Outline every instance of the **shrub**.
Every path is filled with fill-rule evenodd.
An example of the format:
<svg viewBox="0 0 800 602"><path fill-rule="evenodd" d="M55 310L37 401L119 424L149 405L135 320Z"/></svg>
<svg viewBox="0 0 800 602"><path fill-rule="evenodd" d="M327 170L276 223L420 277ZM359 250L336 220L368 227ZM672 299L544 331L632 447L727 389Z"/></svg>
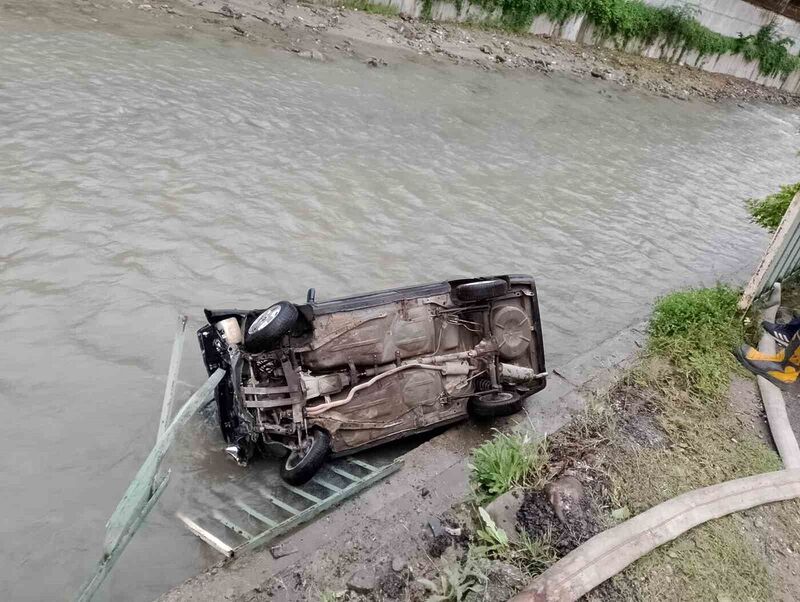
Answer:
<svg viewBox="0 0 800 602"><path fill-rule="evenodd" d="M513 433L507 434L498 431L491 440L487 441L473 451L471 461L472 478L476 491L481 501L488 501L510 490L514 487L530 484L541 478L547 459L546 440L533 441L528 434Z"/></svg>
<svg viewBox="0 0 800 602"><path fill-rule="evenodd" d="M796 184L781 186L780 191L761 199L748 199L746 202L747 208L751 215L754 222L771 231L776 230L795 195L800 193L800 182Z"/></svg>

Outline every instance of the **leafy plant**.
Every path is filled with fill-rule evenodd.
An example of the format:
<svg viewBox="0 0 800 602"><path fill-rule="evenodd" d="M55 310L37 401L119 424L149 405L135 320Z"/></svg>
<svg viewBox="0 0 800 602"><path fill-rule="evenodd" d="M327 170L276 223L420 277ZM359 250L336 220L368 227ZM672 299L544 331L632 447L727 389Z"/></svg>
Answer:
<svg viewBox="0 0 800 602"><path fill-rule="evenodd" d="M746 204L747 208L751 215L754 222L771 231L776 230L795 195L800 193L800 182L795 184L781 186L780 191L761 199L747 199Z"/></svg>
<svg viewBox="0 0 800 602"><path fill-rule="evenodd" d="M463 564L456 562L450 563L443 568L438 581L434 581L422 578L417 580L431 593L426 602L462 602L470 592L482 592L488 581L484 558L470 550L467 555Z"/></svg>
<svg viewBox="0 0 800 602"><path fill-rule="evenodd" d="M478 508L481 521L483 526L476 531L476 536L479 543L481 552L488 555L503 556L507 555L509 548L509 538L505 531L497 526L493 519L483 507Z"/></svg>
<svg viewBox="0 0 800 602"><path fill-rule="evenodd" d="M495 522L484 508L479 507L479 513L482 526L476 530L477 545L474 550L480 554L499 559L515 564L532 576L538 575L557 560L557 554L551 542L550 534L543 538L533 538L524 531L519 537L517 541L511 542L506 532L497 526Z"/></svg>
<svg viewBox="0 0 800 602"><path fill-rule="evenodd" d="M541 478L548 457L545 439L534 442L529 434L516 432L508 434L496 430L493 438L475 449L472 454L470 467L472 471L472 480L479 498L481 502L489 501L515 487L532 483Z"/></svg>

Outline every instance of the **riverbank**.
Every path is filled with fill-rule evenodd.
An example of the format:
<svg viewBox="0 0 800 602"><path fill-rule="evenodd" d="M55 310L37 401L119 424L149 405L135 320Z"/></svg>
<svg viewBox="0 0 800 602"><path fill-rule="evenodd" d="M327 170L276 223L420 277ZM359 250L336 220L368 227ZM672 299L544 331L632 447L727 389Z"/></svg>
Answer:
<svg viewBox="0 0 800 602"><path fill-rule="evenodd" d="M469 541L467 530L457 530L468 518L462 508L470 493L470 451L492 437L494 427L510 428L521 421L527 429L540 433L553 433L567 424L572 416L581 416L593 395L609 389L623 372L630 368L644 341L643 324L636 324L550 373L546 390L528 399L523 414L490 424L463 423L424 443L404 456L405 465L400 472L281 540L282 549L294 553L275 559L266 549L229 561L221 562L158 598L160 602L233 600L239 602L275 601L298 602L335 599L323 596L338 592L339 598L356 600L391 599L390 592L426 597L424 588L414 580L425 575L436 577L442 564L453 559L453 544L463 545Z"/></svg>
<svg viewBox="0 0 800 602"><path fill-rule="evenodd" d="M665 500L695 488L780 468L754 380L736 368L728 347L745 334L735 308L739 291L720 287L670 295L656 305L643 355L632 352L642 344L639 326L556 372L555 389L582 373L592 378L567 394L536 395L528 406L529 418L489 438L472 450L468 461L458 460L433 477L428 473L444 449L462 456L474 443L454 429L408 454L412 462L401 481L409 479L408 469L423 468L424 482L413 486L409 496L375 509L375 498L348 515L347 505L328 516L328 525L308 525L306 537L290 537L283 546L316 545L310 560L298 551L304 562L276 571L263 554L241 559L250 582L244 584L237 562L193 579L161 599L165 601L219 599L220 595L239 602L305 600L367 602L382 600L424 601L433 594L448 600L505 600L558 559L593 536ZM800 503L793 501L759 507L704 524L649 554L587 596L593 601L686 599L747 600L791 600L800 585L800 531L796 519ZM543 420L542 409L550 407L560 418ZM343 517L360 520L339 532ZM542 441L541 434L556 426L557 432ZM567 424L564 412L568 407L574 417ZM418 451L427 459L417 466Z"/></svg>
<svg viewBox="0 0 800 602"><path fill-rule="evenodd" d="M278 0L259 2L252 0L174 0L170 2L132 2L128 0L109 0L102 4L78 0L54 2L12 0L4 4L0 29L93 28L134 35L164 34L180 38L189 36L211 38L224 43L261 45L294 53L306 59L327 62L346 58L360 61L372 67L383 67L405 62L457 66L508 73L531 73L548 76L606 80L609 90L629 89L679 100L697 98L709 101L764 102L793 106L800 104L799 96L741 79L598 47L578 44L540 36L514 34L500 30L453 23L439 23L394 13L391 8L360 2L345 3L349 8L311 3L289 3Z"/></svg>

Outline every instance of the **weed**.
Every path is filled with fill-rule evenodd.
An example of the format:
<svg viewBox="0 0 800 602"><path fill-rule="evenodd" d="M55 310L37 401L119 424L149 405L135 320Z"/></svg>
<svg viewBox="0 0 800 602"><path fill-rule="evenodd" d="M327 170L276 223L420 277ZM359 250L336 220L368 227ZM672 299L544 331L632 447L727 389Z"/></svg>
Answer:
<svg viewBox="0 0 800 602"><path fill-rule="evenodd" d="M326 591L321 592L319 598L319 602L337 602L339 597L333 592L329 590L324 590Z"/></svg>
<svg viewBox="0 0 800 602"><path fill-rule="evenodd" d="M800 57L790 52L791 38L779 38L774 24L764 26L755 35L731 37L717 33L700 24L695 17L697 10L690 7L656 7L639 0L475 0L491 16L488 24L517 32L528 31L535 16L546 15L552 22L563 23L571 18L582 14L602 36L614 41L620 48L635 40L649 45L661 38L668 45L688 51L696 51L700 57L727 54L742 54L745 59L758 61L761 74L786 76L800 68ZM431 17L432 0L423 0L422 18ZM461 0L456 0L459 12Z"/></svg>
<svg viewBox="0 0 800 602"><path fill-rule="evenodd" d="M800 193L800 183L781 186L780 191L761 199L747 199L746 206L752 217L752 221L771 231L776 230L795 195Z"/></svg>
<svg viewBox="0 0 800 602"><path fill-rule="evenodd" d="M498 559L515 564L532 576L537 576L557 560L557 553L552 545L550 536L541 539L532 537L526 533L522 533L517 541L511 542L503 529L498 527L484 508L479 508L479 514L482 527L476 530L477 545L473 549L477 554Z"/></svg>
<svg viewBox="0 0 800 602"><path fill-rule="evenodd" d="M729 384L730 370L736 366L730 350L742 340L743 330L737 307L740 292L724 284L713 288L690 290L671 294L657 301L650 323L649 350L668 359L682 378L690 392L709 398L718 399L725 393Z"/></svg>
<svg viewBox="0 0 800 602"><path fill-rule="evenodd" d="M519 542L514 544L514 561L531 576L539 575L556 562L558 556L551 542L551 537L549 534L545 537L539 538L534 538L523 532L520 537Z"/></svg>
<svg viewBox="0 0 800 602"><path fill-rule="evenodd" d="M532 485L542 478L547 461L547 449L545 440L534 441L528 433L516 432L509 434L496 431L492 439L484 443L473 451L471 460L472 480L480 502L486 502L510 490L515 486Z"/></svg>
<svg viewBox="0 0 800 602"><path fill-rule="evenodd" d="M470 592L482 592L488 581L486 561L481 555L469 550L463 564L455 560L443 568L438 581L434 581L422 578L417 580L431 593L426 602L462 602Z"/></svg>
<svg viewBox="0 0 800 602"><path fill-rule="evenodd" d="M343 7L353 10L359 10L367 13L388 16L396 16L399 14L399 10L392 6L370 2L369 0L345 0L341 3Z"/></svg>

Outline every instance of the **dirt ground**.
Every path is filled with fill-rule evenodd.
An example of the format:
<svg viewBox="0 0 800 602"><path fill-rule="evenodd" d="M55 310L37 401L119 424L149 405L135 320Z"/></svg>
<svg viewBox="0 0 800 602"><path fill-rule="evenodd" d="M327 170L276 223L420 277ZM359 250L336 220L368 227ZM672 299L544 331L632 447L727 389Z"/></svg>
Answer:
<svg viewBox="0 0 800 602"><path fill-rule="evenodd" d="M800 103L800 97L740 79L649 59L612 50L581 45L538 36L518 35L470 26L424 21L406 15L386 16L317 3L276 0L173 0L165 1L119 0L4 0L0 6L0 30L92 28L131 35L205 38L228 44L260 45L295 53L308 60L327 61L353 59L377 68L408 62L479 69L509 73L533 73L549 77L557 76L608 81L608 89L630 89L681 100L699 98L714 102L726 100L740 102L760 101L795 106Z"/></svg>

